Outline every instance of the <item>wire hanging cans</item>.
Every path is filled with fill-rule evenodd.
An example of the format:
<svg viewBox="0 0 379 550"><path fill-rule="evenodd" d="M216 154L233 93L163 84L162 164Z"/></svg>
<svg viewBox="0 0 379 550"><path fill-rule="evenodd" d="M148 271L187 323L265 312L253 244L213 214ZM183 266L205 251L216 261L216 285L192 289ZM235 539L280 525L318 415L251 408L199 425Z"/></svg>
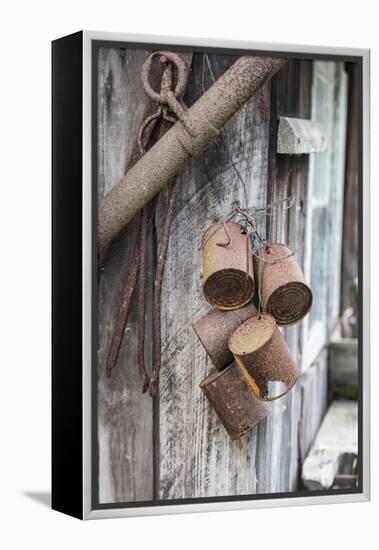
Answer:
<svg viewBox="0 0 379 550"><path fill-rule="evenodd" d="M241 437L253 428L266 417L269 411L269 407L267 403L257 398L251 390L248 382L240 366L235 361L221 372L214 370L200 385L201 389L206 395L223 425L232 439L237 439Z"/></svg>
<svg viewBox="0 0 379 550"><path fill-rule="evenodd" d="M306 282L303 274L290 248L283 244L275 243L262 250L260 258L254 257L255 271L257 276L260 280L261 292L264 310L272 315L279 325L290 325L298 322L308 313L311 307L313 299L312 292Z"/></svg>
<svg viewBox="0 0 379 550"><path fill-rule="evenodd" d="M280 398L292 388L300 374L295 359L291 353L282 334L279 329L273 316L267 314L255 315L240 325L229 339L229 347L238 363L242 369L252 390L257 397L264 400L272 400Z"/></svg>
<svg viewBox="0 0 379 550"><path fill-rule="evenodd" d="M243 307L252 299L255 291L253 261L249 248L248 236L244 233L242 228L239 224L231 222L213 224L205 233L202 241L203 275L204 283L203 290L206 300L215 307L225 310L231 310Z"/></svg>

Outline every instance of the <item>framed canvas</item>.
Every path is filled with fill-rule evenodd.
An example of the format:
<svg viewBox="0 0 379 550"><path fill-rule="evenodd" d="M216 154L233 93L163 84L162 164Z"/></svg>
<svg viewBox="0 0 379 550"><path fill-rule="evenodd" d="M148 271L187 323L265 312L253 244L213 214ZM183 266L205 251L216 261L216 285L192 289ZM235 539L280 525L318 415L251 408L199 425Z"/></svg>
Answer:
<svg viewBox="0 0 379 550"><path fill-rule="evenodd" d="M364 501L369 495L369 50L128 35L97 32L81 32L53 41L53 293L52 508L83 519L294 505Z"/></svg>

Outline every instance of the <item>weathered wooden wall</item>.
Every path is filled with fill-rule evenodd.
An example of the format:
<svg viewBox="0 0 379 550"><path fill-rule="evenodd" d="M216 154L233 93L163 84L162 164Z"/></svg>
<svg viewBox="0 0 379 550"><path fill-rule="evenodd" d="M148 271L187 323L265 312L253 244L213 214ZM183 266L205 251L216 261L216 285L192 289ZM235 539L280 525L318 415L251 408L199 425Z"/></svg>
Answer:
<svg viewBox="0 0 379 550"><path fill-rule="evenodd" d="M132 244L136 231L136 224L132 223L113 245L107 261L105 273L100 277L98 295L99 344L98 359L98 430L99 452L99 502L111 502L129 500L147 500L153 498L153 405L151 399L141 394L139 375L136 367L137 353L137 330L136 307L133 307L120 355L117 368L109 380L105 374L105 361L111 338L121 294L127 273ZM139 70L148 52L100 49L99 58L98 129L99 146L98 151L98 195L99 201L125 171L134 142L144 115L145 98L141 91ZM152 284L152 274L150 269L148 276L150 288Z"/></svg>
<svg viewBox="0 0 379 550"><path fill-rule="evenodd" d="M232 201L237 198L245 205L244 192L233 165L237 166L245 182L249 206L261 206L295 192L298 198L296 208L268 219L261 216L258 221L260 231L272 240L281 240L294 247L300 262L304 262L305 221L307 210L308 157L279 157L275 154L277 116L309 117L312 79L312 62L292 61L258 95L248 102L226 127L227 138L221 136L200 159L193 160L179 176L180 184L169 248L162 294L162 366L158 396L154 403L147 394L142 395L136 364L136 308L135 304L126 332L117 367L109 381L104 374L104 363L114 325L121 289L126 277L131 246L136 229L132 223L113 245L99 284L98 421L99 465L99 501L106 502L219 496L290 491L297 488L299 462L311 443L324 413L326 402L326 356L322 354L287 396L271 404L269 416L259 427L237 442L231 441L199 388L199 384L213 367L190 325L209 309L202 295L200 242L202 233L215 220L219 220L230 210ZM149 52L117 49L101 49L99 59L99 166L99 200L123 173L141 122L146 100L139 81L140 67ZM186 101L190 106L213 83L202 54L194 54ZM148 241L152 259L156 250L155 238L159 242L167 205L167 190L163 190L158 200L154 226ZM285 330L288 343L300 362L302 349L301 326ZM209 57L214 77L218 78L233 61L234 57L213 55ZM148 270L150 298L153 275L152 261ZM150 371L151 351L148 331L146 346ZM148 308L147 325L151 320L151 312ZM290 169L290 177L284 181Z"/></svg>

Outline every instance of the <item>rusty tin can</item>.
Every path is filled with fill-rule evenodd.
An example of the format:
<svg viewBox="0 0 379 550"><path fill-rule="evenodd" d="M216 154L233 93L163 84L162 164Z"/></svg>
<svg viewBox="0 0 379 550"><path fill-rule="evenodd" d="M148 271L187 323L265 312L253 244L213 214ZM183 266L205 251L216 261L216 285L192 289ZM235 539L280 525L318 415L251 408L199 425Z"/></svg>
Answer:
<svg viewBox="0 0 379 550"><path fill-rule="evenodd" d="M235 361L221 372L215 370L206 378L201 382L200 387L207 397L228 433L233 440L237 439L241 437L253 428L267 416L269 411L269 405L255 396L240 366Z"/></svg>
<svg viewBox="0 0 379 550"><path fill-rule="evenodd" d="M229 347L238 363L242 369L251 388L257 397L264 400L273 400L282 397L293 387L300 373L295 360L287 345L285 340L277 325L274 317L269 314L262 314L251 317L239 326L229 339Z"/></svg>
<svg viewBox="0 0 379 550"><path fill-rule="evenodd" d="M283 244L275 243L261 251L261 260L254 256L255 271L257 280L260 280L263 305L264 310L274 316L277 323L282 326L287 326L299 322L309 311L311 307L313 299L312 291L306 282L302 271L289 247Z"/></svg>
<svg viewBox="0 0 379 550"><path fill-rule="evenodd" d="M217 370L221 370L228 366L233 360L233 355L229 349L228 342L230 336L241 323L256 313L256 309L252 302L239 309L226 311L215 308L196 321L192 326L207 353Z"/></svg>
<svg viewBox="0 0 379 550"><path fill-rule="evenodd" d="M202 245L203 269L203 290L206 300L215 307L225 310L231 310L243 307L252 299L255 289L253 260L249 250L248 235L244 234L242 227L238 223L226 222L212 225L207 230L203 236Z"/></svg>

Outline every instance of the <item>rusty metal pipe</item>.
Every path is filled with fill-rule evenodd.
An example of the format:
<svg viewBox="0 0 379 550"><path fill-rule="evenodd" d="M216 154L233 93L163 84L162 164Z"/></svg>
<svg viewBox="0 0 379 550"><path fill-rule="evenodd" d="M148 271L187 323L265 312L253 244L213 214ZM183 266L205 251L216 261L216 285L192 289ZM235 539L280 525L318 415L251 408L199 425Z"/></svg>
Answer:
<svg viewBox="0 0 379 550"><path fill-rule="evenodd" d="M98 245L100 262L104 258L111 242L121 229L131 221L135 214L145 206L182 167L190 158L198 155L216 137L223 126L262 85L268 80L285 64L285 60L250 56L243 56L238 59L199 99L186 113L186 120L196 134L192 136L179 120L120 180L104 198L100 205L98 228Z"/></svg>

